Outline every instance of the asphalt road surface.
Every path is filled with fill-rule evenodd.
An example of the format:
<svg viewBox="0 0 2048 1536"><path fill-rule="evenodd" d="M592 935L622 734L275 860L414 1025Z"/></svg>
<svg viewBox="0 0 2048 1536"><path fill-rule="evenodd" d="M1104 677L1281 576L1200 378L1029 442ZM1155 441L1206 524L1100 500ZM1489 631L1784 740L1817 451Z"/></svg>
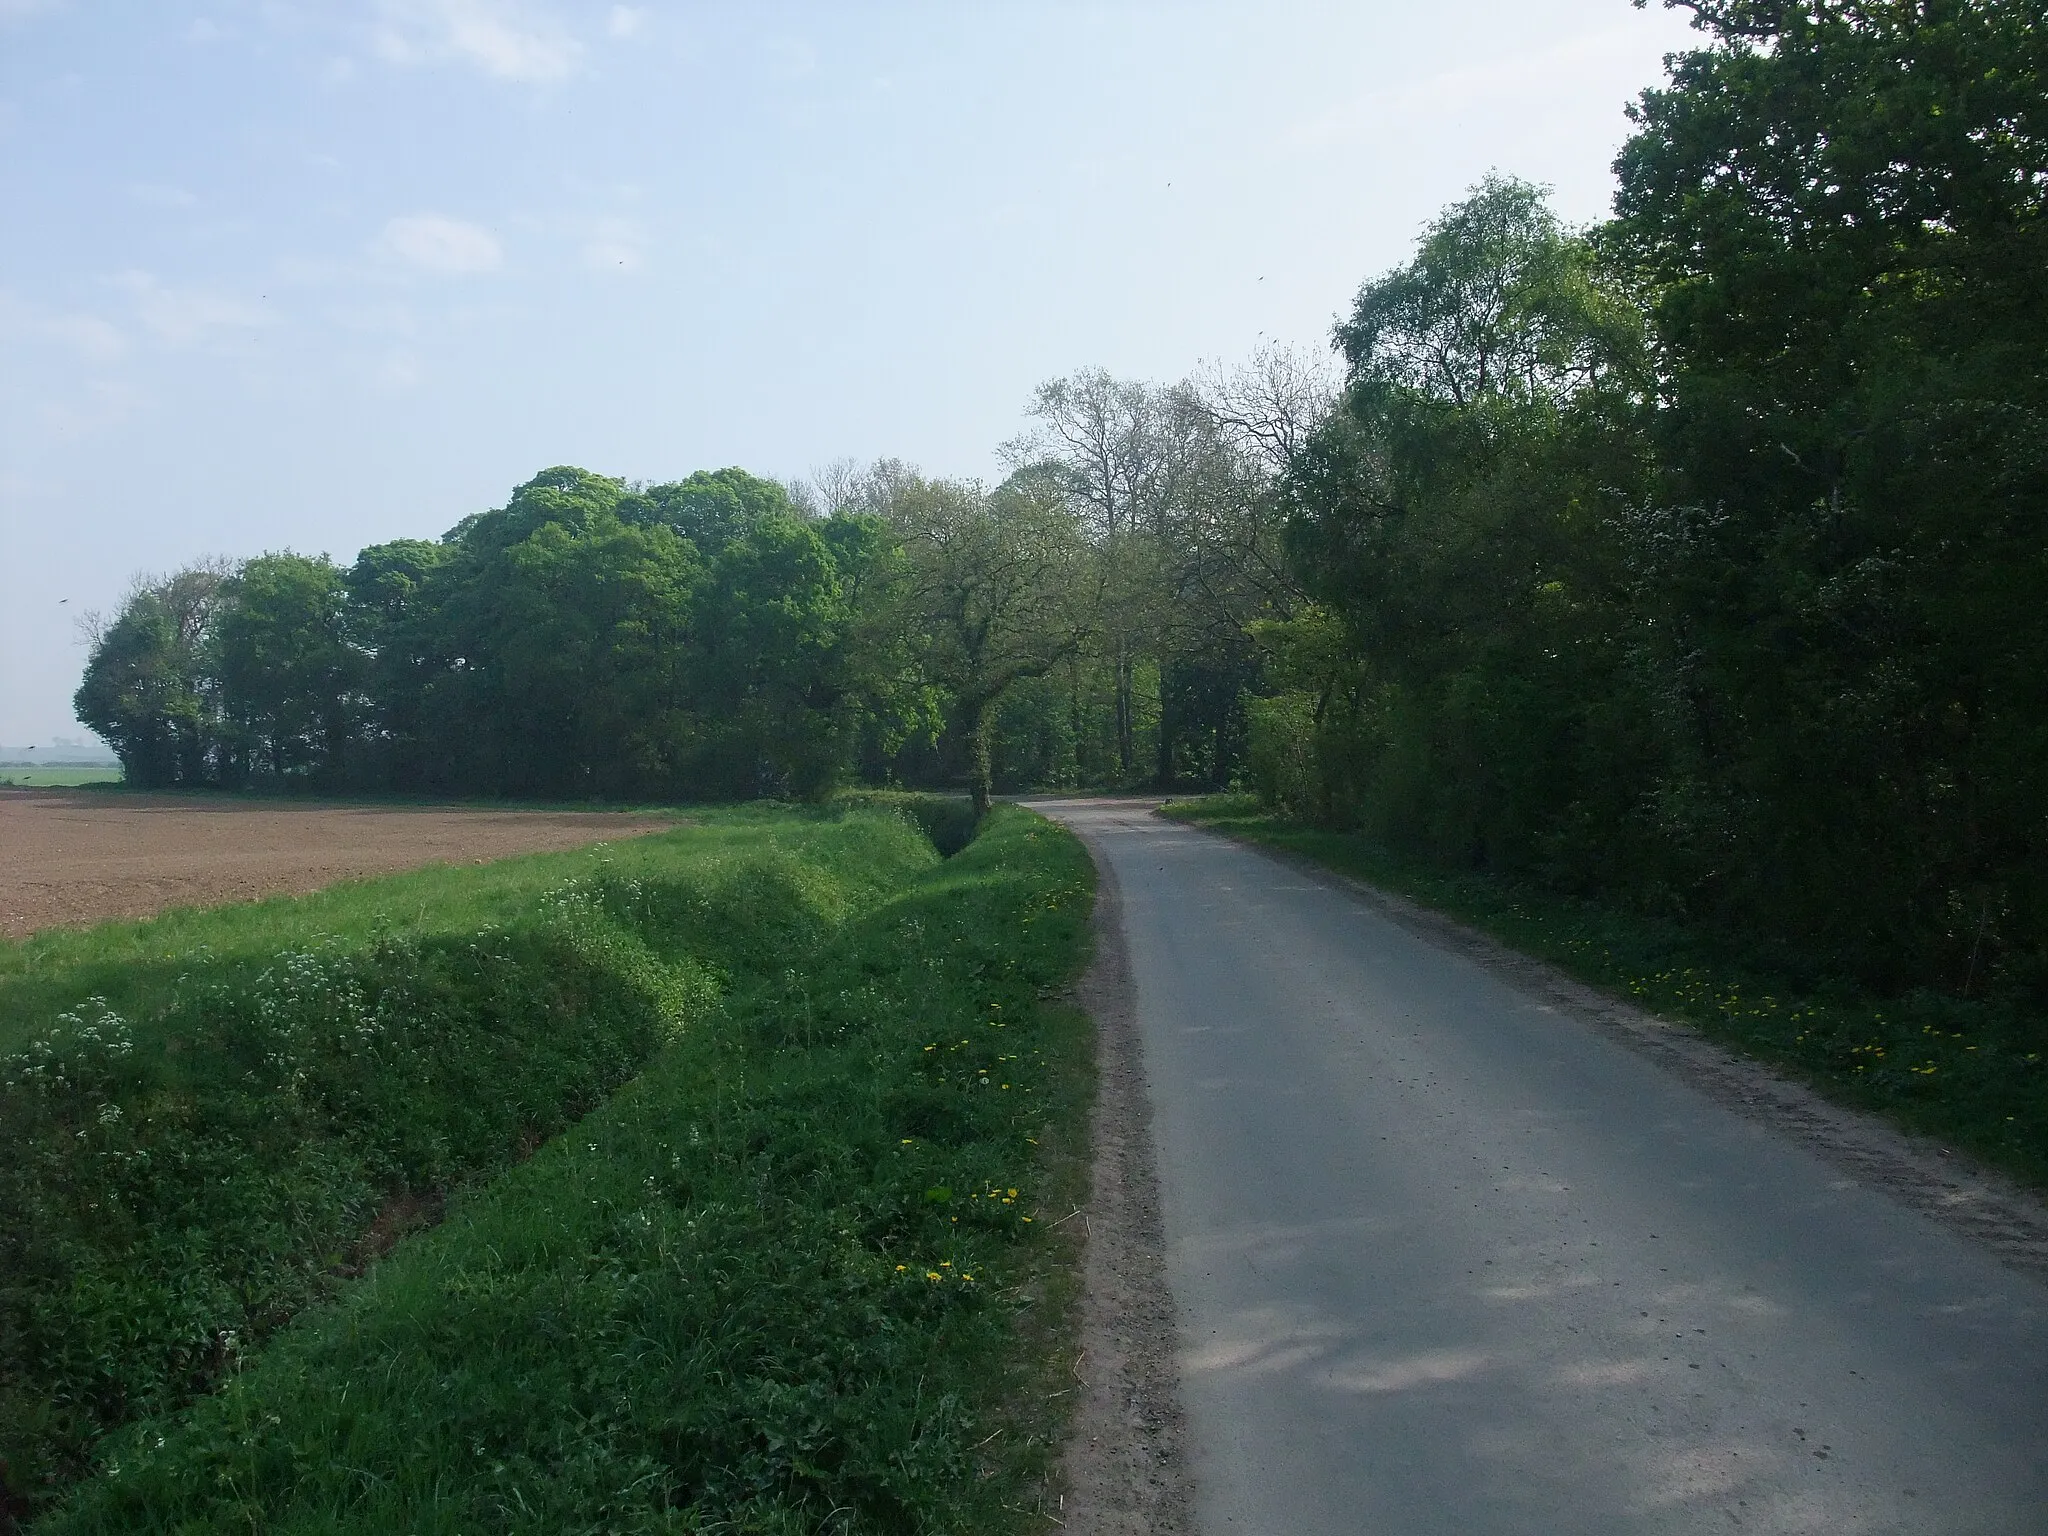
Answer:
<svg viewBox="0 0 2048 1536"><path fill-rule="evenodd" d="M1518 990L1497 972L1388 921L1355 894L1259 853L1112 801L1038 805L1085 836L1119 886L1154 1126L1198 1530L1208 1536L1738 1532L2048 1533L2048 1289L1838 1170L1792 1140L1733 1113L1588 1022Z"/></svg>

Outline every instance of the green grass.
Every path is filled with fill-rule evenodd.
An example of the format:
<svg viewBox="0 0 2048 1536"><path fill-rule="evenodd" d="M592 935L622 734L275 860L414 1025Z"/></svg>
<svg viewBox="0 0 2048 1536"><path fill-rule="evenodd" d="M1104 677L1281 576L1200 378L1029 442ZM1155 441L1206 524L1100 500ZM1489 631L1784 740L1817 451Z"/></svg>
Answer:
<svg viewBox="0 0 2048 1536"><path fill-rule="evenodd" d="M104 1471L37 1530L52 1533L258 1529L277 1532L988 1532L1050 1529L1039 1511L1065 1405L1074 1230L1058 1223L1085 1191L1089 1037L1085 1018L1056 1000L1083 959L1092 874L1073 838L1023 810L998 809L960 855L854 914L805 961L732 993L722 1012L683 1031L635 1082L533 1158L459 1203L443 1227L407 1241L334 1304L304 1317L208 1400L137 1427L108 1448Z"/></svg>
<svg viewBox="0 0 2048 1536"><path fill-rule="evenodd" d="M943 856L950 857L971 842L979 830L971 799L965 794L917 791L853 789L839 792L832 802L838 806L888 809L908 816L919 825Z"/></svg>
<svg viewBox="0 0 2048 1536"><path fill-rule="evenodd" d="M340 1285L398 1231L431 1218L443 1200L505 1168L602 1101L729 990L800 965L834 929L938 861L932 846L901 814L734 811L678 831L580 852L396 877L292 900L192 913L29 941L7 998L18 1046L0 1058L0 1460L13 1513L38 1506L79 1473L107 1429L168 1411L237 1372L263 1337Z"/></svg>
<svg viewBox="0 0 2048 1536"><path fill-rule="evenodd" d="M123 782L123 773L119 767L70 767L48 768L5 766L0 768L0 786L37 788L54 787L77 787L85 785L116 784Z"/></svg>
<svg viewBox="0 0 2048 1536"><path fill-rule="evenodd" d="M1170 802L1164 814L1297 856L1407 896L1660 1015L1686 1021L1710 1037L1772 1063L1841 1102L1883 1114L1908 1130L1940 1137L2037 1188L2048 1188L2048 1019L2010 1000L1965 999L1930 991L1886 999L1786 963L1798 957L1762 955L1735 937L1666 922L1499 876L1436 868L1360 837L1293 824L1240 794Z"/></svg>

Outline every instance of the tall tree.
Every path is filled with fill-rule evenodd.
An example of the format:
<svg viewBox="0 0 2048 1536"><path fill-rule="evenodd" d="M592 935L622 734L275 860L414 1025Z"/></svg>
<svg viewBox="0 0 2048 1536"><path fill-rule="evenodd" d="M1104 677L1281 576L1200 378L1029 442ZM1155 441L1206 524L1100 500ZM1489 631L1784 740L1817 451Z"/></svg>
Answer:
<svg viewBox="0 0 2048 1536"><path fill-rule="evenodd" d="M447 777L436 772L434 734L427 711L427 695L447 665L437 646L439 610L451 586L441 573L458 552L457 544L403 538L362 549L346 575L348 599L345 617L350 642L364 658L367 701L357 768L362 784L385 788L420 789Z"/></svg>
<svg viewBox="0 0 2048 1536"><path fill-rule="evenodd" d="M992 738L997 706L1018 682L1048 673L1081 644L1089 618L1080 582L1084 547L1077 518L1064 494L1043 476L1015 474L992 494L959 482L927 481L892 465L881 494L886 495L885 519L902 542L910 567L907 607L923 636L925 670L944 689L969 748L971 788L977 811L986 811L992 795Z"/></svg>
<svg viewBox="0 0 2048 1536"><path fill-rule="evenodd" d="M235 567L227 561L208 561L155 581L137 581L112 621L91 620L93 648L73 705L78 718L111 743L129 781L146 788L209 782L216 778L221 750L218 693L213 671L212 634L214 619Z"/></svg>
<svg viewBox="0 0 2048 1536"><path fill-rule="evenodd" d="M1366 284L1336 336L1349 368L1343 407L1295 458L1287 477L1296 572L1321 611L1304 615L1289 670L1303 683L1312 662L1336 668L1312 682L1313 706L1268 716L1315 732L1326 765L1319 809L1457 859L1526 867L1557 850L1575 808L1613 779L1612 743L1590 713L1624 667L1616 518L1643 487L1640 418L1648 372L1641 312L1601 281L1588 243L1560 227L1537 188L1491 177L1429 227L1412 262ZM1341 624L1347 643L1331 647L1329 617Z"/></svg>
<svg viewBox="0 0 2048 1536"><path fill-rule="evenodd" d="M707 560L714 559L730 544L769 518L785 518L799 514L785 486L736 468L728 468L713 472L699 471L682 480L643 487L624 496L617 504L618 514L628 522L661 524L688 539Z"/></svg>
<svg viewBox="0 0 2048 1536"><path fill-rule="evenodd" d="M1611 247L1653 293L1670 400L1659 438L1669 481L1647 548L1697 764L1686 804L1720 903L1849 954L1873 972L1972 974L1985 954L2048 978L2048 611L2048 285L2048 13L2038 1L1715 0L1690 6L1704 46L1675 60L1669 85L1644 94L1623 156Z"/></svg>
<svg viewBox="0 0 2048 1536"><path fill-rule="evenodd" d="M690 660L689 688L697 711L698 733L709 749L713 781L730 794L817 797L843 780L857 748L861 691L852 656L855 616L834 548L818 526L784 512L762 517L720 551L700 589Z"/></svg>
<svg viewBox="0 0 2048 1536"><path fill-rule="evenodd" d="M438 647L446 664L432 695L444 744L472 765L467 771L499 793L616 796L641 792L667 775L676 750L668 737L683 690L689 624L700 561L690 544L665 527L631 527L606 511L574 523L551 522L477 562L446 605Z"/></svg>
<svg viewBox="0 0 2048 1536"><path fill-rule="evenodd" d="M1184 501L1203 454L1205 419L1188 392L1117 379L1095 368L1040 385L1030 407L1037 428L1005 447L1005 455L1016 468L1050 467L1071 500L1092 547L1098 637L1111 676L1116 762L1120 777L1131 779L1138 764L1138 674L1145 663L1158 661L1163 633L1172 621L1167 570L1173 513Z"/></svg>
<svg viewBox="0 0 2048 1536"><path fill-rule="evenodd" d="M227 584L213 639L224 719L251 771L278 783L292 777L320 778L325 770L344 770L365 703L361 694L365 657L350 645L346 631L347 591L344 574L328 560L287 553L267 554L244 563Z"/></svg>

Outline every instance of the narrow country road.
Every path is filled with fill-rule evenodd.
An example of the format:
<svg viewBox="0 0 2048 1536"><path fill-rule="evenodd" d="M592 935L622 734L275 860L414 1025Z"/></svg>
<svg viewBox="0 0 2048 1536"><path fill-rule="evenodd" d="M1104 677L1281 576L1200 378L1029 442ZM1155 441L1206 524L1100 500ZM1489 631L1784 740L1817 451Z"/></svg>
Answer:
<svg viewBox="0 0 2048 1536"><path fill-rule="evenodd" d="M1081 833L1119 892L1152 1114L1197 1530L1205 1536L1456 1536L1696 1532L2048 1534L2048 1289L1780 1135L1729 1110L1587 1021L1518 990L1497 972L1390 921L1352 891L1128 803L1069 801L1035 806Z"/></svg>

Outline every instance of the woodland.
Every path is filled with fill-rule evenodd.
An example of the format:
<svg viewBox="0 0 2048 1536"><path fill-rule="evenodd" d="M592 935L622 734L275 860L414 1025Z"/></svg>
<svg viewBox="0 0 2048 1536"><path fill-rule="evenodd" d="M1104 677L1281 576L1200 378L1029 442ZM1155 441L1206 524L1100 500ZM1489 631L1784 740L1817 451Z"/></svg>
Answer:
<svg viewBox="0 0 2048 1536"><path fill-rule="evenodd" d="M1610 220L1568 228L1536 185L1491 175L1427 226L1406 264L1366 280L1323 354L1281 348L1168 385L1082 371L1040 386L994 486L930 476L896 460L832 465L793 485L729 468L656 485L552 467L442 536L368 547L349 565L286 551L145 580L96 629L77 712L116 748L132 785L606 800L813 799L854 783L1001 791L1069 787L1246 788L1301 822L1360 831L1407 853L1748 936L1875 987L2048 1002L2048 6L2035 0L1694 0L1698 44L1634 104Z"/></svg>

